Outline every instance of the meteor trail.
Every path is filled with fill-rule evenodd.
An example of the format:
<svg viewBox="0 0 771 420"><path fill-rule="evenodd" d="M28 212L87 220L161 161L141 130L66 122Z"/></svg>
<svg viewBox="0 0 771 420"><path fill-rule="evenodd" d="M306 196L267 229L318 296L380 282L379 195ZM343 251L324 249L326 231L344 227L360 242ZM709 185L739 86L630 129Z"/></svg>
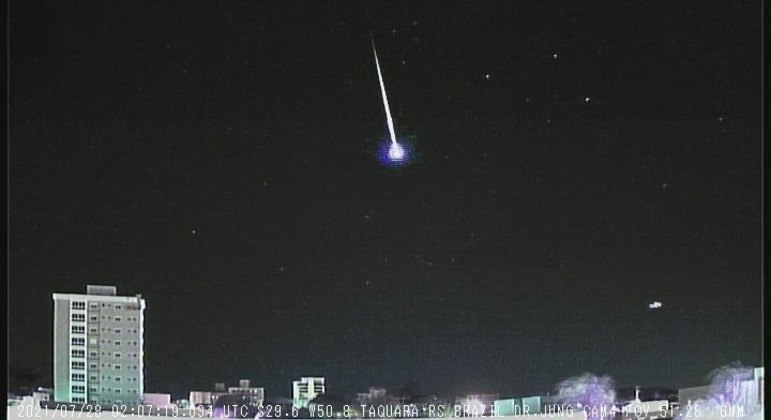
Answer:
<svg viewBox="0 0 771 420"><path fill-rule="evenodd" d="M371 40L380 86L389 130L391 138L391 145L388 151L388 157L393 161L400 161L404 159L406 153L402 146L397 141L393 121L391 114L387 96L376 50L374 43L374 39L371 34Z"/></svg>

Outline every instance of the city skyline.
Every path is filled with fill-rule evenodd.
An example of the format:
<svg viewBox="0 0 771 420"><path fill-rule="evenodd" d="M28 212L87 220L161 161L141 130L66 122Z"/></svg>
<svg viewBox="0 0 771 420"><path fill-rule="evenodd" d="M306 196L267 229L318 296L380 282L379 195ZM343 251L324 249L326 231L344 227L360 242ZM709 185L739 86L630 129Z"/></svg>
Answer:
<svg viewBox="0 0 771 420"><path fill-rule="evenodd" d="M446 395L497 392L503 395L528 395L551 390L560 380L586 372L612 376L619 386L696 386L711 370L735 361L762 366L761 15L759 2L649 5L600 2L589 5L495 1L438 7L422 2L258 2L223 0L179 8L163 3L101 5L13 2L9 6L9 368L53 385L52 293L80 293L87 284L109 284L145 300L145 389L175 394L248 377L270 397L292 395L291 380L319 374L335 394L352 395L373 386L394 389L412 379L422 391ZM370 35L374 38L399 141L411 147L408 165L383 167L377 153L389 139Z"/></svg>

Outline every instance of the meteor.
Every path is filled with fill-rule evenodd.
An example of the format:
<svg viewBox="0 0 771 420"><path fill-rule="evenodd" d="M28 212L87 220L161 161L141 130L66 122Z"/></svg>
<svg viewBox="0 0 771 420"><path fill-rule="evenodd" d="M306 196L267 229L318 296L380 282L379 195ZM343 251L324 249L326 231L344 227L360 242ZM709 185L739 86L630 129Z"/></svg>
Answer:
<svg viewBox="0 0 771 420"><path fill-rule="evenodd" d="M374 43L374 39L371 34L371 40L378 76L386 117L391 139L391 143L387 152L387 156L390 161L397 163L402 162L406 157L406 151L397 141L392 117L381 70L376 50Z"/></svg>

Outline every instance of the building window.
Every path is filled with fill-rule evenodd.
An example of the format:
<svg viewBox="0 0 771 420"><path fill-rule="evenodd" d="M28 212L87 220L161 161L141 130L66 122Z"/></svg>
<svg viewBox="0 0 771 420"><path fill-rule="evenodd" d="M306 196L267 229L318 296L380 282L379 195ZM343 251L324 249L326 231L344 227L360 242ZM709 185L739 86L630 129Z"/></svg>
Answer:
<svg viewBox="0 0 771 420"><path fill-rule="evenodd" d="M85 333L85 326L81 325L72 325L71 330L72 333Z"/></svg>
<svg viewBox="0 0 771 420"><path fill-rule="evenodd" d="M115 364L114 367L115 370L121 370L121 365L117 364Z"/></svg>
<svg viewBox="0 0 771 420"><path fill-rule="evenodd" d="M115 309L119 309L118 310L122 309L122 305L118 304L116 304L115 307Z"/></svg>
<svg viewBox="0 0 771 420"><path fill-rule="evenodd" d="M89 357L98 357L98 352L94 351L90 351L92 352L89 352Z"/></svg>
<svg viewBox="0 0 771 420"><path fill-rule="evenodd" d="M73 337L71 340L71 344L74 345L85 345L85 339L81 337Z"/></svg>
<svg viewBox="0 0 771 420"><path fill-rule="evenodd" d="M116 382L121 382L121 377L119 376L117 376L112 379Z"/></svg>
<svg viewBox="0 0 771 420"><path fill-rule="evenodd" d="M86 303L82 301L72 301L71 306L72 309L85 309L86 305Z"/></svg>
<svg viewBox="0 0 771 420"><path fill-rule="evenodd" d="M79 313L73 313L71 317L72 322L73 321L80 322L84 322L85 320L85 314Z"/></svg>
<svg viewBox="0 0 771 420"><path fill-rule="evenodd" d="M121 353L116 353L118 352L114 353L114 357L117 358L121 358Z"/></svg>
<svg viewBox="0 0 771 420"><path fill-rule="evenodd" d="M115 328L114 332L117 334L121 334L122 332L123 331L119 328Z"/></svg>
<svg viewBox="0 0 771 420"><path fill-rule="evenodd" d="M71 356L74 357L81 358L85 357L85 350L79 349L73 349L71 352Z"/></svg>
<svg viewBox="0 0 771 420"><path fill-rule="evenodd" d="M92 376L89 376L89 380L90 382L94 382L98 381L98 376L94 375L90 375Z"/></svg>
<svg viewBox="0 0 771 420"><path fill-rule="evenodd" d="M85 398L81 397L73 397L72 399L73 403L85 403Z"/></svg>
<svg viewBox="0 0 771 420"><path fill-rule="evenodd" d="M89 344L94 345L96 345L98 342L99 341L95 338L90 338L89 340Z"/></svg>
<svg viewBox="0 0 771 420"><path fill-rule="evenodd" d="M71 368L74 369L85 369L85 362L79 361L73 361L71 364Z"/></svg>
<svg viewBox="0 0 771 420"><path fill-rule="evenodd" d="M90 328L89 329L89 333L95 334L98 333L98 329L96 327L92 327Z"/></svg>
<svg viewBox="0 0 771 420"><path fill-rule="evenodd" d="M119 394L123 391L119 388L115 388L114 391L114 393Z"/></svg>
<svg viewBox="0 0 771 420"><path fill-rule="evenodd" d="M114 345L118 346L121 345L121 341L117 340L114 342Z"/></svg>
<svg viewBox="0 0 771 420"><path fill-rule="evenodd" d="M71 376L71 380L74 382L81 382L85 381L85 375L80 373L73 373Z"/></svg>
<svg viewBox="0 0 771 420"><path fill-rule="evenodd" d="M75 393L84 393L85 391L85 386L79 385L73 385L71 388L72 392Z"/></svg>
<svg viewBox="0 0 771 420"><path fill-rule="evenodd" d="M98 317L96 316L91 316L90 315L89 320L93 322L97 322L98 321Z"/></svg>
<svg viewBox="0 0 771 420"><path fill-rule="evenodd" d="M114 321L119 322L123 321L122 320L122 317L120 316L115 316L114 319Z"/></svg>
<svg viewBox="0 0 771 420"><path fill-rule="evenodd" d="M90 363L89 365L89 369L90 369L94 370L98 368L98 365L95 363ZM75 363L74 361L73 363Z"/></svg>
<svg viewBox="0 0 771 420"><path fill-rule="evenodd" d="M89 304L89 308L92 309L98 309L98 304L95 302L90 302Z"/></svg>

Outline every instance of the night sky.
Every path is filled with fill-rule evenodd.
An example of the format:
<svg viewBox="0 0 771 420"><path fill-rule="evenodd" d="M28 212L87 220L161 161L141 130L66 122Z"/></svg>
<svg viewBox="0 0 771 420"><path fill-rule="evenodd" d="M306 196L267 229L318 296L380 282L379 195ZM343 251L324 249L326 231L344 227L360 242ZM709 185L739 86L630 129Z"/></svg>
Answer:
<svg viewBox="0 0 771 420"><path fill-rule="evenodd" d="M564 2L482 1L456 5L422 2L254 2L222 0L194 2L10 2L9 277L9 365L41 375L42 385L52 385L52 292L83 293L87 284L117 285L119 294L142 294L146 300L146 390L176 394L248 377L270 396L291 396L291 380L303 375L326 375L330 393L347 394L380 385L392 389L413 379L422 391L458 395L472 391L531 396L584 371L611 375L620 386L656 385L676 387L702 385L708 371L736 360L752 365L761 364L761 2ZM368 31L374 35L398 135L412 145L412 162L403 168L382 167L375 154L388 135Z"/></svg>

